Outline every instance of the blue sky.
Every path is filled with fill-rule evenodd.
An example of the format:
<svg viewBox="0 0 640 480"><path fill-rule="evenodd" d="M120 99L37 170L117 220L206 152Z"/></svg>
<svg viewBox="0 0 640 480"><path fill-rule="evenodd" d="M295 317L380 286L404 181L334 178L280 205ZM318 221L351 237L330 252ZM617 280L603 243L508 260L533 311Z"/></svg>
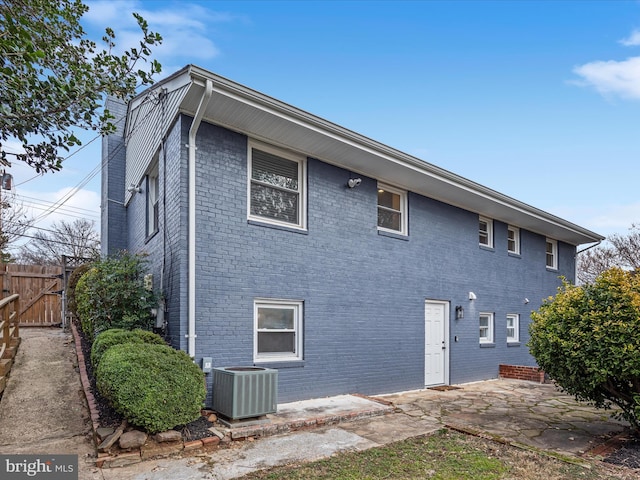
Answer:
<svg viewBox="0 0 640 480"><path fill-rule="evenodd" d="M640 223L639 169L640 145L640 1L352 1L299 1L277 2L265 1L123 1L89 2L91 9L83 22L91 36L98 40L105 26L113 27L122 46L132 46L139 37L129 12L139 11L164 38L164 44L156 50L156 57L163 65L163 77L190 62L360 133L604 235L627 233L633 222ZM82 186L60 208L36 224L45 229L51 222L83 215L99 223L99 179L100 139L65 160L63 171L29 180L34 174L17 165L12 167L18 198L25 197L25 206L40 200L40 207L50 205L72 188Z"/></svg>

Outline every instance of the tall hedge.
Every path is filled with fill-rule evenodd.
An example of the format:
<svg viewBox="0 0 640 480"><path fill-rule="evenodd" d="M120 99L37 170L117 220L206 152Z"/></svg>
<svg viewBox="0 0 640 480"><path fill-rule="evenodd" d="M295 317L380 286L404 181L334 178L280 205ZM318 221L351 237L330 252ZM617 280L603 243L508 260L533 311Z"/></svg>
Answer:
<svg viewBox="0 0 640 480"><path fill-rule="evenodd" d="M129 330L137 328L150 330L153 325L153 318L150 311L156 306L156 298L153 292L145 288L144 277L147 272L146 259L142 256L123 252L116 256L106 258L94 263L90 269L78 280L75 290L76 308L81 324L83 332L92 339L99 332L113 328L121 328Z"/></svg>
<svg viewBox="0 0 640 480"><path fill-rule="evenodd" d="M176 350L168 346L147 344L119 344L106 350L96 369L96 377L97 387L101 394L110 401L114 408L132 424L145 429L152 434L188 423L198 418L206 396L204 374L185 352Z"/></svg>
<svg viewBox="0 0 640 480"><path fill-rule="evenodd" d="M555 296L546 300L537 312L532 312L531 336L529 348L539 365L562 389L580 400L588 402L599 408L608 409L614 404L621 408L616 416L627 420L636 430L640 429L640 276L615 268L602 273L593 283L582 286L571 285L565 281Z"/></svg>

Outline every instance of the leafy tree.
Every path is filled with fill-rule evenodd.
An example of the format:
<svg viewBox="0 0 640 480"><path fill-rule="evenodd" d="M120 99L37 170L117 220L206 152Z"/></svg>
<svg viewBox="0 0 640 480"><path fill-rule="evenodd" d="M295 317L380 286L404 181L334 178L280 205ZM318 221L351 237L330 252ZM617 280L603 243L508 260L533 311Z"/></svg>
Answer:
<svg viewBox="0 0 640 480"><path fill-rule="evenodd" d="M138 328L148 330L153 326L152 308L156 307L156 297L152 291L146 289L144 283L144 277L146 273L146 259L140 255L133 255L127 252L123 252L116 256L104 258L96 262L78 281L75 288L76 309L83 331L92 340L96 334L109 329L116 328L131 330Z"/></svg>
<svg viewBox="0 0 640 480"><path fill-rule="evenodd" d="M82 144L72 131L74 127L95 130L105 135L114 131L113 116L106 110L101 110L101 100L107 94L126 100L134 95L137 86L154 83L152 77L162 69L156 60L149 62L147 71L137 67L139 62L148 62L152 46L160 44L162 39L159 34L149 31L147 22L138 14L134 14L142 33L138 48L132 48L120 55L114 54L115 34L111 28L106 28L103 40L106 44L106 49L99 50L94 42L88 39L80 23L81 16L89 10L81 0L3 0L0 4L0 145L1 160L6 163L8 154L25 162L39 172L60 170L62 160L59 151ZM24 152L6 151L7 141L12 139L20 141Z"/></svg>
<svg viewBox="0 0 640 480"><path fill-rule="evenodd" d="M100 256L100 241L99 236L95 229L95 222L84 219L77 219L72 222L61 221L52 225L50 229L36 232L31 240L20 248L18 259L21 263L41 265L60 265L62 256L85 258L95 260Z"/></svg>
<svg viewBox="0 0 640 480"><path fill-rule="evenodd" d="M562 389L580 400L589 402L598 408L608 409L614 404L620 407L621 411L617 416L628 421L636 430L640 431L640 332L640 277L617 267L600 274L593 283L580 286L571 285L565 281L555 296L546 300L537 312L532 312L530 351L542 369L551 376Z"/></svg>
<svg viewBox="0 0 640 480"><path fill-rule="evenodd" d="M598 275L615 266L632 271L636 270L640 271L640 225L632 224L628 234L624 235L615 234L607 238L607 243L585 251L578 256L577 278L579 283L584 284L593 282Z"/></svg>

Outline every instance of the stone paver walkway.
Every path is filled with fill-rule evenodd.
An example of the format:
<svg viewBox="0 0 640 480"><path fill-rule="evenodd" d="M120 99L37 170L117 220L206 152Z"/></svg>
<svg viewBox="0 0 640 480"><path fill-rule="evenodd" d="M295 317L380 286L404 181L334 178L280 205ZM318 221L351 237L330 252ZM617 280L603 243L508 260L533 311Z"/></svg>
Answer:
<svg viewBox="0 0 640 480"><path fill-rule="evenodd" d="M562 393L552 384L539 384L515 380L495 380L462 385L458 388L444 391L430 389L383 396L385 400L392 402L406 414L418 420L432 422L469 431L479 432L515 443L566 454L578 455L587 452L613 435L623 431L627 424L612 418L609 411L598 410L575 401L572 397Z"/></svg>

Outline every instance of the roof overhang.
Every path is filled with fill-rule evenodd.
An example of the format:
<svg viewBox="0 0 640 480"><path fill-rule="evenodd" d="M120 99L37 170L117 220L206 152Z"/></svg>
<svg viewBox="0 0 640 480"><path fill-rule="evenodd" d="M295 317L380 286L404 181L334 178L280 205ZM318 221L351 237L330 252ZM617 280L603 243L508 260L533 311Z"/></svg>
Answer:
<svg viewBox="0 0 640 480"><path fill-rule="evenodd" d="M304 111L196 66L189 65L157 85L171 90L173 86L191 83L179 107L181 112L193 116L204 92L206 79L213 81L213 95L204 116L205 121L245 134L250 137L289 149L357 173L382 180L386 183L543 235L574 245L593 243L603 240L603 236L417 158L390 147Z"/></svg>

